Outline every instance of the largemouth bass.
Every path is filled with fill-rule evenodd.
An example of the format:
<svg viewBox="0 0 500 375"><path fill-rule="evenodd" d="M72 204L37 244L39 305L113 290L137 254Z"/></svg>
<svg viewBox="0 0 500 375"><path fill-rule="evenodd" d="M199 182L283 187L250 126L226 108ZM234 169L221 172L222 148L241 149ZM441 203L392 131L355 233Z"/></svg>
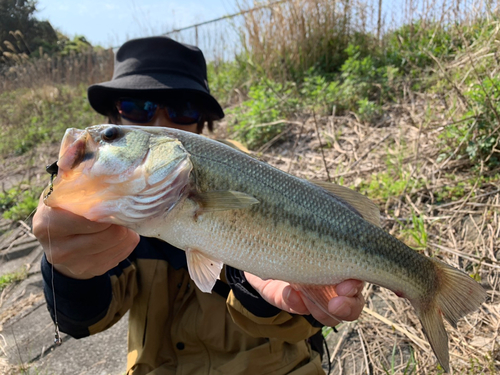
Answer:
<svg viewBox="0 0 500 375"><path fill-rule="evenodd" d="M478 308L487 295L482 287L466 274L435 259L423 256L381 229L377 207L363 195L349 189L332 184L310 182L288 174L224 144L201 136L173 129L134 126L95 125L84 130L68 129L62 143L58 163L58 174L44 202L49 206L62 208L94 221L123 225L144 236L159 238L186 251L189 274L201 291L210 292L220 274L224 263L264 278L287 281L328 313L327 305L334 292L334 285L346 279L359 279L382 286L409 300L415 309L432 348L443 368L449 373L448 339L442 316L455 327L460 318Z"/></svg>

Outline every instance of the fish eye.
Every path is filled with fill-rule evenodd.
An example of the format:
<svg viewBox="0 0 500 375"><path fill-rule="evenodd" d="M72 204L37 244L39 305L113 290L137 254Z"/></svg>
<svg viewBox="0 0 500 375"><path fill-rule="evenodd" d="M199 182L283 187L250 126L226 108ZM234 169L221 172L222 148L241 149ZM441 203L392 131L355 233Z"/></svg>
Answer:
<svg viewBox="0 0 500 375"><path fill-rule="evenodd" d="M110 142L116 139L119 135L119 129L116 127L108 127L102 134L102 140L106 142Z"/></svg>

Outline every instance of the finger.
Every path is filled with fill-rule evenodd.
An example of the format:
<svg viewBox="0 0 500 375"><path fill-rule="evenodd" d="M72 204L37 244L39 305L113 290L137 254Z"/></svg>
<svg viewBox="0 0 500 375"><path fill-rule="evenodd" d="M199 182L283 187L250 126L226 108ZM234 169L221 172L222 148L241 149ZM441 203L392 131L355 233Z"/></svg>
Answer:
<svg viewBox="0 0 500 375"><path fill-rule="evenodd" d="M134 232L128 228L116 225L112 225L101 231L90 233L92 234L85 234L72 236L68 241L72 241L73 247L80 249L85 249L90 254L96 254L116 246L120 246L129 242L138 240L139 236Z"/></svg>
<svg viewBox="0 0 500 375"><path fill-rule="evenodd" d="M105 230L111 226L111 224L105 223L97 223L89 221L79 216L77 220L73 220L74 214L52 215L53 212L42 217L42 222L35 220L33 222L33 233L42 243L47 242L51 239L55 239L74 235L85 234L89 234Z"/></svg>
<svg viewBox="0 0 500 375"><path fill-rule="evenodd" d="M107 223L102 223L94 222L65 210L57 208L46 208L44 218L50 226L50 230L54 233L60 236L78 234L87 234L102 231L111 226L113 224Z"/></svg>
<svg viewBox="0 0 500 375"><path fill-rule="evenodd" d="M134 248L139 241L139 236L134 232L124 227L114 225L101 232L84 235L77 235L59 238L53 238L50 244L45 251L50 262L54 264L68 264L74 260L79 260L83 258L104 252L115 247L119 247Z"/></svg>
<svg viewBox="0 0 500 375"><path fill-rule="evenodd" d="M296 314L309 314L297 292L291 287L289 283L277 280L263 280L260 278L245 271L245 276L247 280L252 286L262 297L266 301L284 311Z"/></svg>
<svg viewBox="0 0 500 375"><path fill-rule="evenodd" d="M71 274L64 273L68 276L78 278L88 278L101 275L115 267L122 261L127 258L136 246L132 243L129 247L122 244L114 246L105 251L94 254L86 254L83 256L76 258L72 258L61 266Z"/></svg>
<svg viewBox="0 0 500 375"><path fill-rule="evenodd" d="M288 285L283 288L282 294L284 303L288 308L288 312L298 314L305 315L310 313L301 296L299 292L298 292L289 285Z"/></svg>
<svg viewBox="0 0 500 375"><path fill-rule="evenodd" d="M304 296L302 298L305 305L309 311L309 312L317 321L326 326L334 327L341 322L330 315L329 315L310 300ZM333 300L337 299L339 297L335 297ZM343 318L339 318L343 320Z"/></svg>
<svg viewBox="0 0 500 375"><path fill-rule="evenodd" d="M126 259L134 249L135 247L130 248L122 246L117 246L110 249L105 252L92 256L92 264L96 266L89 270L96 276L101 275L105 273L115 267L119 265L119 263Z"/></svg>
<svg viewBox="0 0 500 375"><path fill-rule="evenodd" d="M365 282L358 280L350 279L344 281L336 286L335 290L339 296L353 297L360 293L364 287Z"/></svg>
<svg viewBox="0 0 500 375"><path fill-rule="evenodd" d="M353 297L347 297L341 296L334 298L329 302L328 307L328 311L333 315L339 319L349 321L356 320L359 316L364 306L365 301L363 296L360 292L357 296Z"/></svg>

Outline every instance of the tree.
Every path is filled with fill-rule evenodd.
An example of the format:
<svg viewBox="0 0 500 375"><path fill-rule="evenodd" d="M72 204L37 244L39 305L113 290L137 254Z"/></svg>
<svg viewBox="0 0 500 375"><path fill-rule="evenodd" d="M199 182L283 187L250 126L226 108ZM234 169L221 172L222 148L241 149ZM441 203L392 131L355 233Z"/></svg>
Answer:
<svg viewBox="0 0 500 375"><path fill-rule="evenodd" d="M20 57L31 55L33 52L38 53L39 47L43 46L44 50L52 51L57 48L57 37L56 33L48 21L39 21L33 15L36 10L37 0L0 0L0 52L1 54L0 63L12 61L18 62Z"/></svg>

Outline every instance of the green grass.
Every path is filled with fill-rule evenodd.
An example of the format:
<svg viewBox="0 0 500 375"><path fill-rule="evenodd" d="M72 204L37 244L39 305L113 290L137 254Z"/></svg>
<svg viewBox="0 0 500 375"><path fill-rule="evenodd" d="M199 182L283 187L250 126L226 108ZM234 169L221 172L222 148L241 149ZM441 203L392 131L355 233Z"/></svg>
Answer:
<svg viewBox="0 0 500 375"><path fill-rule="evenodd" d="M17 271L5 274L1 276L0 277L0 291L1 291L11 284L26 279L27 275L27 271L25 267L23 267L23 268Z"/></svg>
<svg viewBox="0 0 500 375"><path fill-rule="evenodd" d="M416 374L417 367L417 363L414 355L414 351L412 347L409 347L410 351L410 357L407 362L405 367L402 371L397 371L396 368L397 348L397 346L395 342L391 355L390 362L390 366L388 369L382 362L383 369L386 375L393 375L397 374L410 375Z"/></svg>
<svg viewBox="0 0 500 375"><path fill-rule="evenodd" d="M81 85L77 87L66 86L52 87L45 86L35 90L21 89L3 93L0 97L0 134L2 141L0 145L0 156L15 155L23 154L39 144L54 141L58 142L62 137L66 129L70 127L84 128L94 124L102 123L104 118L91 109L86 97L86 86Z"/></svg>
<svg viewBox="0 0 500 375"><path fill-rule="evenodd" d="M21 220L27 220L34 212L38 204L39 198L44 188L34 186L24 183L25 184L20 184L4 192L0 192L0 212L2 212L2 216L6 219L14 221Z"/></svg>

